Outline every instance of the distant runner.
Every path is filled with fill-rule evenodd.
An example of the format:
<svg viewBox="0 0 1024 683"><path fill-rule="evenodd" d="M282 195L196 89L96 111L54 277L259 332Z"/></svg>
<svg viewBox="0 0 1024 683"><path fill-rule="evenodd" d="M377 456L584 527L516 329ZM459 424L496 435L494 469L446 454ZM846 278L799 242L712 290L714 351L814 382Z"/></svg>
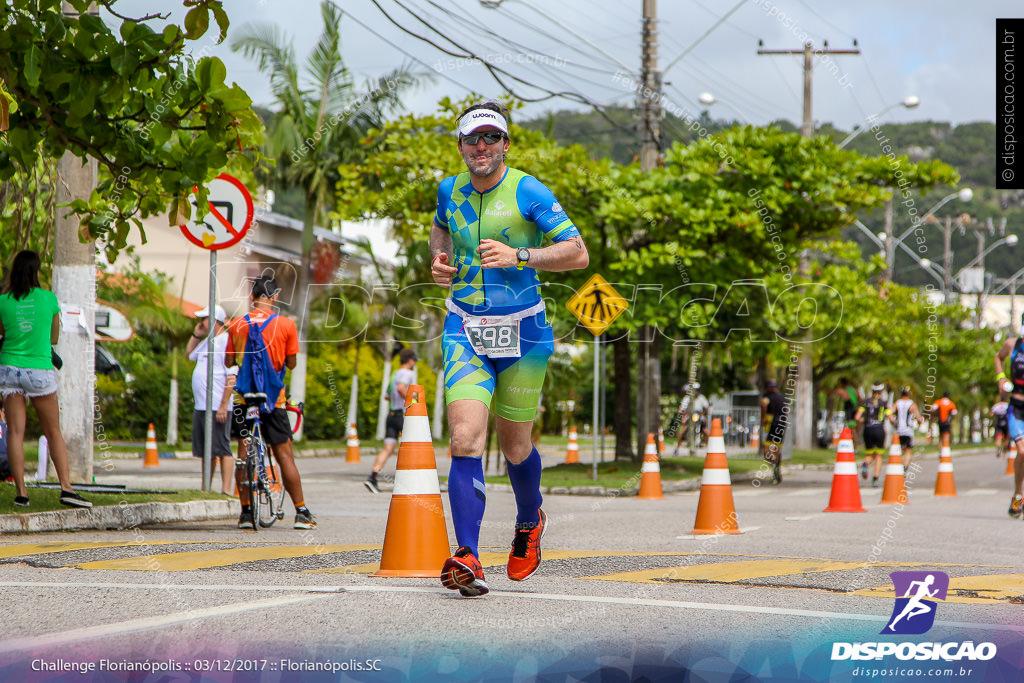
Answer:
<svg viewBox="0 0 1024 683"><path fill-rule="evenodd" d="M905 471L909 467L913 451L914 428L922 421L920 412L916 404L910 397L910 387L904 387L901 392L901 398L895 402L894 411L889 417L890 421L895 425L903 455L903 463Z"/></svg>
<svg viewBox="0 0 1024 683"><path fill-rule="evenodd" d="M867 479L870 464L873 463L872 487L877 487L882 465L882 459L885 449L885 421L891 413L887 406L887 402L882 396L884 389L884 384L877 384L872 386L872 397L857 409L855 416L856 423L863 425L863 442L865 450L865 459L862 465L861 472L862 479Z"/></svg>

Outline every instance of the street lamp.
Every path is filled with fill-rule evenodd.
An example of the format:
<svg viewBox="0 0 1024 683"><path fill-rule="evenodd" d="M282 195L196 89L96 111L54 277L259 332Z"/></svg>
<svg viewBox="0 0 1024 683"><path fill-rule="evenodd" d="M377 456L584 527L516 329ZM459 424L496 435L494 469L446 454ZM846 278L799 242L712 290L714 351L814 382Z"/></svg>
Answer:
<svg viewBox="0 0 1024 683"><path fill-rule="evenodd" d="M724 104L736 112L745 123L749 123L746 117L735 106L728 102L717 99L715 96L708 92L703 92L698 97L698 101L702 104L709 107L717 102Z"/></svg>
<svg viewBox="0 0 1024 683"><path fill-rule="evenodd" d="M920 103L918 96L910 95L905 98L901 101L891 105L885 108L873 116L865 119L865 124L870 120L878 118L892 109L898 106L903 106L904 108L911 109L916 108ZM845 148L846 145L867 128L867 125L858 128L849 134L838 146L840 149Z"/></svg>
<svg viewBox="0 0 1024 683"><path fill-rule="evenodd" d="M912 232L916 229L936 212L940 208L953 199L958 198L964 202L970 202L973 197L973 190L968 187L949 194L932 207L925 215L918 220L914 221L911 226L903 233L899 237L896 241L900 243Z"/></svg>

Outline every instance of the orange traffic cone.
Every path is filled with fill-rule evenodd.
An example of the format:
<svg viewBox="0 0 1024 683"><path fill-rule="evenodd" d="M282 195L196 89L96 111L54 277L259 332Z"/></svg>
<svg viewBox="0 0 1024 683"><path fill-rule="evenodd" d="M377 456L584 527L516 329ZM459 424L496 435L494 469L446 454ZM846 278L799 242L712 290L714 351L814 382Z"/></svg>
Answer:
<svg viewBox="0 0 1024 683"><path fill-rule="evenodd" d="M154 467L159 465L159 455L157 449L155 430L153 423L149 423L148 427L143 467Z"/></svg>
<svg viewBox="0 0 1024 683"><path fill-rule="evenodd" d="M578 452L578 439L576 427L574 426L569 429L569 441L567 446L567 450L565 464L579 463Z"/></svg>
<svg viewBox="0 0 1024 683"><path fill-rule="evenodd" d="M711 425L695 524L691 534L740 534L735 510L720 418L714 418Z"/></svg>
<svg viewBox="0 0 1024 683"><path fill-rule="evenodd" d="M642 474L638 499L663 499L663 495L660 474L660 468L658 460L657 448L654 439L654 434L648 433L644 457L641 470Z"/></svg>
<svg viewBox="0 0 1024 683"><path fill-rule="evenodd" d="M934 493L935 497L956 497L956 489L948 433L942 434L942 443L940 453L940 463L938 467L938 473Z"/></svg>
<svg viewBox="0 0 1024 683"><path fill-rule="evenodd" d="M438 480L435 457L422 385L411 385L407 391L405 420L399 448L394 483L381 559L380 569L373 576L437 578L450 552L449 544Z"/></svg>
<svg viewBox="0 0 1024 683"><path fill-rule="evenodd" d="M862 505L858 478L855 460L855 453L852 438L852 433L849 427L844 427L837 446L837 455L829 505L823 512L866 512Z"/></svg>
<svg viewBox="0 0 1024 683"><path fill-rule="evenodd" d="M659 456L663 455L665 451L664 436L663 430L660 425L658 429L658 435L657 440L658 452L657 450Z"/></svg>
<svg viewBox="0 0 1024 683"><path fill-rule="evenodd" d="M755 449L755 450L759 448L759 425L755 424L751 431L750 448Z"/></svg>
<svg viewBox="0 0 1024 683"><path fill-rule="evenodd" d="M360 463L360 444L356 428L355 423L350 423L347 440L347 444L346 463Z"/></svg>
<svg viewBox="0 0 1024 683"><path fill-rule="evenodd" d="M889 454L889 460L885 470L886 474L881 503L886 504L908 504L909 502L906 491L905 480L905 470L902 460L902 451L899 440L899 436L894 434Z"/></svg>
<svg viewBox="0 0 1024 683"><path fill-rule="evenodd" d="M1016 454L1016 445L1012 443L1010 449L1006 452L1007 466L1004 475L1013 475L1014 471Z"/></svg>

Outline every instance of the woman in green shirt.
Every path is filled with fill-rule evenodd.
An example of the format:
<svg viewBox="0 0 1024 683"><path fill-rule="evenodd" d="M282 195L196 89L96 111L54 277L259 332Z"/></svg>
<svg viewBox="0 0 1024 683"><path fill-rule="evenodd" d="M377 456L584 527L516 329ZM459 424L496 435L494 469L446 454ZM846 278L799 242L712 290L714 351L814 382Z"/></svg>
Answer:
<svg viewBox="0 0 1024 683"><path fill-rule="evenodd" d="M52 358L52 344L56 344L60 330L60 306L54 294L41 288L39 282L40 259L35 251L25 250L16 254L4 292L0 296L0 336L4 337L0 351L0 390L8 423L8 456L16 488L15 506L30 506L24 481L24 440L26 416L26 397L32 402L49 445L49 452L62 488L60 499L63 504L78 507L92 507L90 503L73 491L70 482L67 449L60 429L57 393L57 377Z"/></svg>

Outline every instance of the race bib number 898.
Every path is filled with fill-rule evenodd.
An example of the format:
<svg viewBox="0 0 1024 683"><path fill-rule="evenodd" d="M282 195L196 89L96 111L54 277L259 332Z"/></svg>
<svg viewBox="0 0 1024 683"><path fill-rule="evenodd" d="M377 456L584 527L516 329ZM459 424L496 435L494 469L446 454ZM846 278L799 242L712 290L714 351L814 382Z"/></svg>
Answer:
<svg viewBox="0 0 1024 683"><path fill-rule="evenodd" d="M474 317L466 319L465 330L470 343L478 355L482 355L492 358L517 357L521 355L520 345L519 320L513 320L506 317Z"/></svg>

